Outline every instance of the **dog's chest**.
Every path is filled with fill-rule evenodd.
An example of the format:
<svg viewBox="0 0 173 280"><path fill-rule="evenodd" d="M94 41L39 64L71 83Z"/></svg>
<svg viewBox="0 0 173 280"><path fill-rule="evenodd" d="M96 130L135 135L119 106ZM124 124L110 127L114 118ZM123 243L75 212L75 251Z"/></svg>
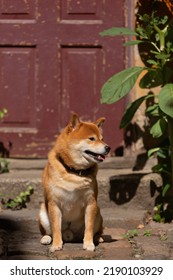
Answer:
<svg viewBox="0 0 173 280"><path fill-rule="evenodd" d="M75 220L77 218L83 213L84 209L86 206L89 199L94 196L94 189L92 185L93 183L91 179L90 178L86 179L81 178L81 182L79 181L76 185L76 182L69 182L62 180L58 182L58 184L51 186L54 198L54 199L62 210L64 219L68 220L70 215L71 220Z"/></svg>

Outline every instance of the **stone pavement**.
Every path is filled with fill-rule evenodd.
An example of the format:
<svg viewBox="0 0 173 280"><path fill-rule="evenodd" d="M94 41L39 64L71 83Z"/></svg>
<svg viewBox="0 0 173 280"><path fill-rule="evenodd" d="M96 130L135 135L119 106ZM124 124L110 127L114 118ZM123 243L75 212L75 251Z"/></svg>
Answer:
<svg viewBox="0 0 173 280"><path fill-rule="evenodd" d="M133 210L128 211L128 218L126 215L128 210L118 210L117 212L110 209L102 209L105 227L103 236L104 238L104 243L100 243L94 252L83 251L81 243L77 244L69 243L64 244L63 250L52 254L49 253L49 246L40 245L40 235L37 223L38 210L25 210L13 211L9 210L1 211L0 216L0 223L1 227L0 232L0 259L9 260L27 260L66 259L87 259L122 260L164 260L173 259L173 224L160 224L151 222L143 228L137 230L137 236L133 237L133 235L135 228L140 227L143 223L144 212L142 210L137 216ZM110 219L115 216L114 223L109 227ZM131 226L129 225L129 221L132 221ZM109 215L109 219L106 219L107 215ZM117 213L119 217L116 218Z"/></svg>
<svg viewBox="0 0 173 280"><path fill-rule="evenodd" d="M42 200L41 192L41 174L43 166L35 162L22 161L22 169L20 165L21 161L16 163L14 159L12 163L13 168L9 174L0 175L0 194L7 195L11 195L24 189L31 184L34 186L34 193L30 203L26 209L16 211L0 209L0 259L11 260L23 260L70 259L77 259L132 260L162 260L173 259L173 223L169 224L163 224L155 223L146 217L146 212L153 202L146 192L148 182L149 170L143 173L145 180L141 176L142 173L125 173L125 169L120 171L116 165L115 170L111 167L100 170L99 181L99 190L100 194L99 201L104 222L104 243L99 244L94 252L83 251L82 244L65 243L62 251L50 255L48 246L41 245L39 241L41 237L38 228L37 219L39 202ZM136 182L142 185L135 187L135 192L130 192L128 186L132 189ZM116 191L117 185L119 190L119 183L124 193Z"/></svg>

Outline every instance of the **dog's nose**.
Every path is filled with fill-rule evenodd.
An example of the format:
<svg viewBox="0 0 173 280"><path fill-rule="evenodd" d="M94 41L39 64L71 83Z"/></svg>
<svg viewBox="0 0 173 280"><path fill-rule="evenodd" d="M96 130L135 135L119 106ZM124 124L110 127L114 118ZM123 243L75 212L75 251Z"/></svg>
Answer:
<svg viewBox="0 0 173 280"><path fill-rule="evenodd" d="M111 148L107 145L105 147L106 153L110 153L109 152Z"/></svg>

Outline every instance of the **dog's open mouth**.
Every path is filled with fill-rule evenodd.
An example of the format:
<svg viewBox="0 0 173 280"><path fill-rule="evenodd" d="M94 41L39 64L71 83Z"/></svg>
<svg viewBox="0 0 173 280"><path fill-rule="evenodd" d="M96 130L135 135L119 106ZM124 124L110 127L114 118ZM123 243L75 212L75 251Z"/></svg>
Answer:
<svg viewBox="0 0 173 280"><path fill-rule="evenodd" d="M103 154L99 154L92 152L88 150L86 150L85 153L96 160L97 161L101 162L104 161L105 157L105 155L108 153Z"/></svg>

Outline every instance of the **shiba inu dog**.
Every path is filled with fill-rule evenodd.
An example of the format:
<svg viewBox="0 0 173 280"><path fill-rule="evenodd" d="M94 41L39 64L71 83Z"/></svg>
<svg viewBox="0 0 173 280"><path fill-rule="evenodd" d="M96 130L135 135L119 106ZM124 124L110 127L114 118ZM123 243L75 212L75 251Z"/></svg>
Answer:
<svg viewBox="0 0 173 280"><path fill-rule="evenodd" d="M97 205L97 195L98 193L96 177L97 171L97 163L103 161L110 150L109 146L103 142L102 135L102 128L105 118L100 118L94 122L84 122L80 120L78 115L74 112L68 124L57 139L54 146L48 156L48 163L43 172L43 186L45 202L41 204L39 215L39 225L42 235L41 244L52 244L50 250L52 252L62 249L63 242L79 241L83 241L83 249L93 251L95 248L94 241L94 237L98 239L102 233L102 218L99 207Z"/></svg>

